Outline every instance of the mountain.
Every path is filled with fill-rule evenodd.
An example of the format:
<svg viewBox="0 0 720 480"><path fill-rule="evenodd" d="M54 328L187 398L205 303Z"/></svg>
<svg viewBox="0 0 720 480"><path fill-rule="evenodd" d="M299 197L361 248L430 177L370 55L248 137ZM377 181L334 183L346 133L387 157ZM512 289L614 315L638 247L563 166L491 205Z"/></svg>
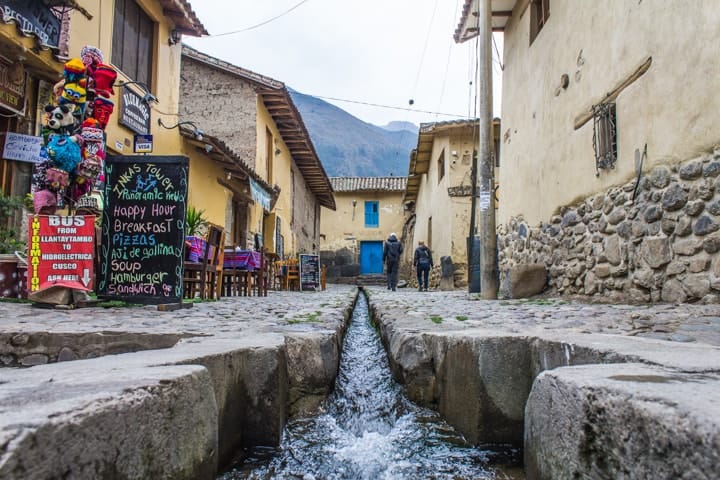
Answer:
<svg viewBox="0 0 720 480"><path fill-rule="evenodd" d="M323 166L329 176L406 176L408 172L409 156L412 149L416 147L418 127L408 122L392 122L385 127L381 127L367 123L339 108L318 98L289 89L293 100L304 121Z"/></svg>

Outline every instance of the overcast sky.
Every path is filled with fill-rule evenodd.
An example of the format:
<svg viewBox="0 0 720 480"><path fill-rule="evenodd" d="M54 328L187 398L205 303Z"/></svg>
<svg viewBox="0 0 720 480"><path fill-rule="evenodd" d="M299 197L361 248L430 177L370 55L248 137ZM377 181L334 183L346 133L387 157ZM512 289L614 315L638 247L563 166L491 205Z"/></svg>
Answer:
<svg viewBox="0 0 720 480"><path fill-rule="evenodd" d="M384 125L393 120L418 123L450 120L474 115L473 68L475 41L456 45L452 37L460 17L463 0L191 0L192 7L211 36L202 38L184 37L184 42L201 51L236 65L273 78L302 93L323 98L367 122ZM495 116L499 115L499 94L495 93ZM378 104L386 107L369 106L362 103ZM493 82L500 83L497 73Z"/></svg>

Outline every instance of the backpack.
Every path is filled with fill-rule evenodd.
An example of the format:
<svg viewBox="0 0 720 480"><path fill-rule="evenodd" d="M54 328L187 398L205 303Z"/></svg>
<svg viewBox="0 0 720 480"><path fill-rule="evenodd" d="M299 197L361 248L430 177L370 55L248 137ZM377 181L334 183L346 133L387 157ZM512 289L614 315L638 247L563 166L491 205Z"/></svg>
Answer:
<svg viewBox="0 0 720 480"><path fill-rule="evenodd" d="M419 250L418 260L418 264L426 265L430 263L430 256L427 248L425 248Z"/></svg>

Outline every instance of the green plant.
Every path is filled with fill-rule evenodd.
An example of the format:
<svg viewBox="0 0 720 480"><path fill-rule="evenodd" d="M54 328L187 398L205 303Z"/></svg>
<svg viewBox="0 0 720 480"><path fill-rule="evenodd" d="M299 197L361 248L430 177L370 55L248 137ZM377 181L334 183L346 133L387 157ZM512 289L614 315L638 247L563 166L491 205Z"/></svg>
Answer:
<svg viewBox="0 0 720 480"><path fill-rule="evenodd" d="M205 211L201 209L197 209L191 205L186 212L185 236L201 236L204 234L208 221L204 216Z"/></svg>
<svg viewBox="0 0 720 480"><path fill-rule="evenodd" d="M459 321L464 321L468 319L468 317L464 315L459 315L455 318Z"/></svg>
<svg viewBox="0 0 720 480"><path fill-rule="evenodd" d="M433 315L435 316L431 316L430 318L433 323L438 324L442 323L442 318L441 316Z"/></svg>
<svg viewBox="0 0 720 480"><path fill-rule="evenodd" d="M9 254L19 251L24 251L26 247L26 242L23 236L16 231L14 223L15 215L22 212L23 204L23 197L18 197L6 196L2 190L0 190L0 253Z"/></svg>

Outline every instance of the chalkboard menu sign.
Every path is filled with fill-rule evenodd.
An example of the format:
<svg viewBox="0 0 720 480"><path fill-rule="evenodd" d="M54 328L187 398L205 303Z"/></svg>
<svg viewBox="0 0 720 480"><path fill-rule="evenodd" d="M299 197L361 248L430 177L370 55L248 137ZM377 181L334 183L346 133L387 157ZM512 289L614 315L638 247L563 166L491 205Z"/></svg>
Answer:
<svg viewBox="0 0 720 480"><path fill-rule="evenodd" d="M104 298L119 299L134 303L149 304L178 303L182 300L183 281L184 235L188 181L188 158L180 156L108 156L106 163L105 205L102 218L101 249L98 288L98 295Z"/></svg>
<svg viewBox="0 0 720 480"><path fill-rule="evenodd" d="M301 290L314 290L320 288L320 263L318 255L302 254L299 257L300 273L299 271L300 279L300 286Z"/></svg>

